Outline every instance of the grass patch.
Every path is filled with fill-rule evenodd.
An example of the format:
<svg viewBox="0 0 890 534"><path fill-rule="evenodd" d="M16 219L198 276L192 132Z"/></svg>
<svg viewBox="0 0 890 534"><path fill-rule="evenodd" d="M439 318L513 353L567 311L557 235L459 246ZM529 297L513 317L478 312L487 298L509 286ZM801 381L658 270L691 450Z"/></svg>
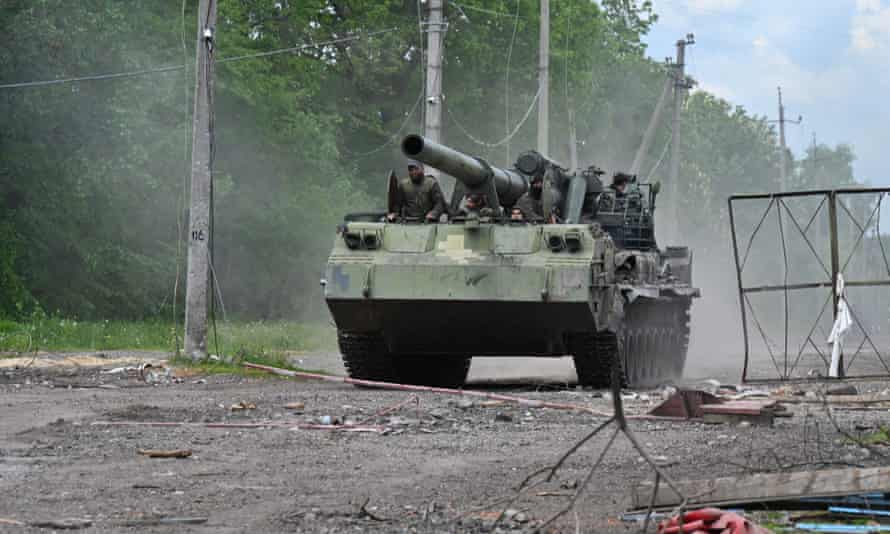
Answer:
<svg viewBox="0 0 890 534"><path fill-rule="evenodd" d="M273 374L263 371L244 367L241 363L246 362L275 367L295 371L319 374L331 374L325 371L301 368L292 364L290 360L283 353L277 354L266 354L252 355L238 355L229 360L195 362L183 356L172 358L171 362L174 366L188 368L199 374L236 374L245 376L288 379L288 377Z"/></svg>
<svg viewBox="0 0 890 534"><path fill-rule="evenodd" d="M37 350L52 351L154 350L175 352L177 327L168 321L83 321L55 318L39 318L27 323L0 321L0 351L18 353ZM336 335L333 326L321 323L301 323L286 321L260 321L256 322L217 322L216 337L212 328L208 332L208 352L242 359L261 358L263 363L270 365L283 362L287 352L329 349L336 347ZM178 334L181 340L181 324Z"/></svg>
<svg viewBox="0 0 890 534"><path fill-rule="evenodd" d="M861 435L854 443L862 445L885 445L890 444L890 428L884 427L880 427L877 431Z"/></svg>

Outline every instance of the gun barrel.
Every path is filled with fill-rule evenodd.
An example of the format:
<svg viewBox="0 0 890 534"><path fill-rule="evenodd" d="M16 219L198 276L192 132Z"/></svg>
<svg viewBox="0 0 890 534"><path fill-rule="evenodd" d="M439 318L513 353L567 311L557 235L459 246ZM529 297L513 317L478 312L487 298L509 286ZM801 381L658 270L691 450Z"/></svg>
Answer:
<svg viewBox="0 0 890 534"><path fill-rule="evenodd" d="M419 135L413 134L405 137L402 142L402 150L405 155L437 169L455 178L471 189L482 188L489 180L493 180L500 203L505 206L511 206L527 189L527 182L521 175L515 172L491 166L481 159L470 156L441 144L429 140Z"/></svg>

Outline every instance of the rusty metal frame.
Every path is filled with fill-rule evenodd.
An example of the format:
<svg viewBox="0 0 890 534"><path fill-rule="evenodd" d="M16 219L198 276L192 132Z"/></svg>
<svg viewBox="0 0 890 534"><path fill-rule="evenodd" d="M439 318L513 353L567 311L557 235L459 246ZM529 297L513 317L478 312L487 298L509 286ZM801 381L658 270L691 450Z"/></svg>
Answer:
<svg viewBox="0 0 890 534"><path fill-rule="evenodd" d="M842 275L858 250L875 217L880 228L881 205L885 195L890 196L890 188L846 188L767 194L742 194L729 196L728 202L730 225L737 278L744 346L743 382L768 382L793 380L792 374L809 344L828 367L829 359L812 337L830 302L834 318L837 313L836 281ZM784 277L782 285L766 285L746 287L743 281L743 272L755 238L774 209L777 220L784 267ZM790 291L825 288L830 290L825 302L792 362L789 358L789 316L788 297ZM752 293L782 291L784 299L784 343L782 349L782 366L778 361L748 295ZM802 238L826 275L824 282L788 284L788 256L785 218L792 222L797 234ZM742 200L770 200L750 236L743 255L740 257L733 202ZM777 378L748 378L748 371L750 352L748 313L761 337L778 374ZM807 234L811 226L827 204L828 212L830 251L830 267L826 266ZM853 322L862 331L863 339L846 364L841 359L841 371L844 376L867 342L886 371L886 374L870 375L857 375L856 378L885 378L890 376L890 366L874 342L848 302ZM859 230L856 240L842 266L838 243L838 206ZM878 195L877 201L864 225L860 223L843 201L843 197L864 194ZM789 197L823 197L805 226L802 226L785 202ZM878 240L888 279L878 280L845 280L846 287L890 286L890 263L878 230Z"/></svg>

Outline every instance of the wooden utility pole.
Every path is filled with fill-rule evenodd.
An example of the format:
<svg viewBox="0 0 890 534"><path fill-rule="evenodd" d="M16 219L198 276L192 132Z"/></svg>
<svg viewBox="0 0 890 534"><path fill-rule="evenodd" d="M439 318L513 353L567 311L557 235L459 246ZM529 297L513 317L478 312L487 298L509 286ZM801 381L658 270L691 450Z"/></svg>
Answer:
<svg viewBox="0 0 890 534"><path fill-rule="evenodd" d="M426 138L437 143L441 143L442 87L443 36L446 25L443 15L444 5L444 0L428 0L429 12L425 28L427 35L427 57L425 95L425 125L424 134ZM447 184L443 183L443 189L448 195L453 187L453 182L449 180ZM438 178L440 175L439 171L430 167L427 171Z"/></svg>
<svg viewBox="0 0 890 534"><path fill-rule="evenodd" d="M665 81L661 95L654 110L645 133L641 144L636 153L629 172L632 175L638 175L641 169L642 162L650 148L667 99L672 87L674 81L673 77L669 75Z"/></svg>
<svg viewBox="0 0 890 534"><path fill-rule="evenodd" d="M549 57L550 13L549 0L540 0L540 28L539 51L539 80L537 151L547 157L549 150Z"/></svg>
<svg viewBox="0 0 890 534"><path fill-rule="evenodd" d="M670 230L667 235L674 240L679 227L677 219L678 215L678 190L679 170L681 151L681 114L685 93L689 86L685 73L685 50L686 46L694 44L694 38L692 34L687 34L686 38L676 41L676 60L673 83L673 103L671 155L669 179L669 212L668 223Z"/></svg>
<svg viewBox="0 0 890 534"><path fill-rule="evenodd" d="M192 163L191 170L191 186L189 216L189 234L185 329L185 355L195 361L207 358L207 340L210 287L210 245L212 237L211 217L213 146L212 112L214 84L214 41L217 9L216 0L199 0L197 31L196 85L194 103Z"/></svg>

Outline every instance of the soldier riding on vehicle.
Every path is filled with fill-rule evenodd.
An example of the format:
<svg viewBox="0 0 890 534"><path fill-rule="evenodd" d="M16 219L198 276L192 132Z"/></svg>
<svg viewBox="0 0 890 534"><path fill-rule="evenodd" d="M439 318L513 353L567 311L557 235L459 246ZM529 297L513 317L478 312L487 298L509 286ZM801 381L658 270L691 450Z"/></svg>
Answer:
<svg viewBox="0 0 890 534"><path fill-rule="evenodd" d="M399 217L410 220L425 220L429 222L437 222L442 214L446 212L446 206L444 196L437 181L433 176L424 174L424 167L422 163L411 159L408 163L409 177L399 181L398 190L397 211L387 213L387 220L394 221Z"/></svg>

